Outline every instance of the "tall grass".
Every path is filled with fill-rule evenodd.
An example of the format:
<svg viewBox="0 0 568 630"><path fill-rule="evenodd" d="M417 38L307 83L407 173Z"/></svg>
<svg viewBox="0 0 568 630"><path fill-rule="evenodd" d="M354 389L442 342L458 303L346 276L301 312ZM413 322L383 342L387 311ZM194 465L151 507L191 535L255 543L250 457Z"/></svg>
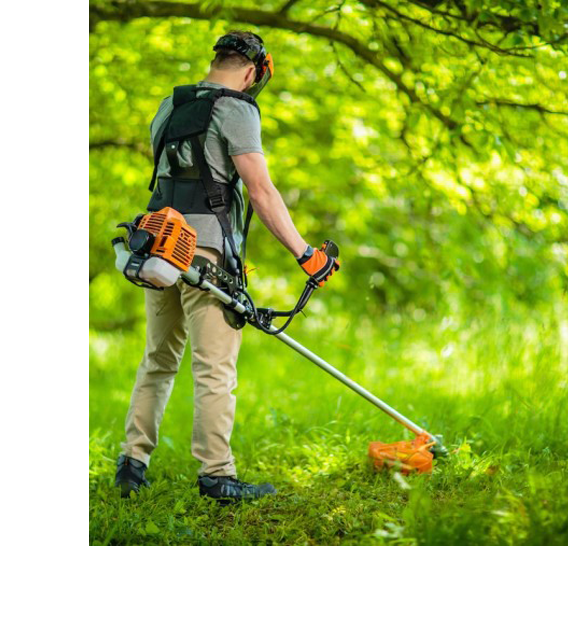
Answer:
<svg viewBox="0 0 568 630"><path fill-rule="evenodd" d="M209 545L213 544L364 545L419 544L423 545L560 544L568 543L568 422L566 417L568 384L568 323L562 311L552 312L520 317L443 318L420 321L396 315L374 321L324 314L294 323L291 334L406 415L435 433L442 433L453 454L426 477L373 473L366 456L369 440L395 441L409 434L399 425L278 341L247 326L239 362L238 415L232 442L241 478L251 481L270 480L280 489L277 498L226 509L199 498L195 482L198 464L191 458L192 388L188 350L163 421L160 445L153 456L148 476L154 484L134 499L123 501L111 486L129 398L144 341L143 328L130 333L91 333L91 544L140 545Z"/></svg>

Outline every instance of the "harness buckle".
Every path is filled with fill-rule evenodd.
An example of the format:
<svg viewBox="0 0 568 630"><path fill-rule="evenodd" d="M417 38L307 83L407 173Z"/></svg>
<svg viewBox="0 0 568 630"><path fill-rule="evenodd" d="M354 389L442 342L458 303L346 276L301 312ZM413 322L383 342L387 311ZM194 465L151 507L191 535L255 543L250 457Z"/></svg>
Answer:
<svg viewBox="0 0 568 630"><path fill-rule="evenodd" d="M225 200L221 192L220 193L209 196L209 202L212 210L217 212L217 209L225 209Z"/></svg>

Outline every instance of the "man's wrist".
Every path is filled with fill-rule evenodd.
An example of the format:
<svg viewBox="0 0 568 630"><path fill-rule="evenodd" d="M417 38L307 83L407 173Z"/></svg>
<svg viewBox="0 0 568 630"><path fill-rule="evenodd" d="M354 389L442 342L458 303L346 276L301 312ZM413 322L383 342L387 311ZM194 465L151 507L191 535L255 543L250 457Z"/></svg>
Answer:
<svg viewBox="0 0 568 630"><path fill-rule="evenodd" d="M297 257L296 258L296 259L300 265L301 265L311 258L313 254L314 250L312 246L308 245L307 245L305 250L301 256Z"/></svg>

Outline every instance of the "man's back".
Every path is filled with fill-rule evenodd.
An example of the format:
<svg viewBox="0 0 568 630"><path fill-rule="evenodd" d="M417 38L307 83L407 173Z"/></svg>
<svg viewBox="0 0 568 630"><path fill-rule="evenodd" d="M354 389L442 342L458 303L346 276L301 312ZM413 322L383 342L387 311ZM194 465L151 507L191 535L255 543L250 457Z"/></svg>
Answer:
<svg viewBox="0 0 568 630"><path fill-rule="evenodd" d="M232 181L236 171L231 156L252 153L263 153L261 139L260 117L257 109L248 102L230 97L221 97L215 105L205 141L204 150L205 157L215 181L228 184ZM215 216L202 214L192 214L190 222L197 232L199 247L212 247L223 254L223 238L221 228ZM240 248L243 229L244 199L240 180L235 187L231 206L230 217L236 246ZM183 170L183 177L191 179L199 179L199 171L193 159L191 147L189 141L183 141L178 152L180 166ZM151 137L152 141L173 109L172 96L163 100L151 124ZM158 178L169 178L171 175L170 166L164 150L159 160L157 174ZM196 84L209 89L222 89L224 85L202 81ZM198 96L208 93L205 88Z"/></svg>

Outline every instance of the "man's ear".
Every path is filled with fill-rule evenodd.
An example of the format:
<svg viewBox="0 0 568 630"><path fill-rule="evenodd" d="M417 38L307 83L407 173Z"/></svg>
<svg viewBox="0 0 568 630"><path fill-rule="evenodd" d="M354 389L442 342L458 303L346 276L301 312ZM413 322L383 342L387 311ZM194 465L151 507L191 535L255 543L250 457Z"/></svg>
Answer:
<svg viewBox="0 0 568 630"><path fill-rule="evenodd" d="M255 80L256 76L256 68L254 65L249 67L248 68L244 78L245 80L245 89L247 89L252 86Z"/></svg>

